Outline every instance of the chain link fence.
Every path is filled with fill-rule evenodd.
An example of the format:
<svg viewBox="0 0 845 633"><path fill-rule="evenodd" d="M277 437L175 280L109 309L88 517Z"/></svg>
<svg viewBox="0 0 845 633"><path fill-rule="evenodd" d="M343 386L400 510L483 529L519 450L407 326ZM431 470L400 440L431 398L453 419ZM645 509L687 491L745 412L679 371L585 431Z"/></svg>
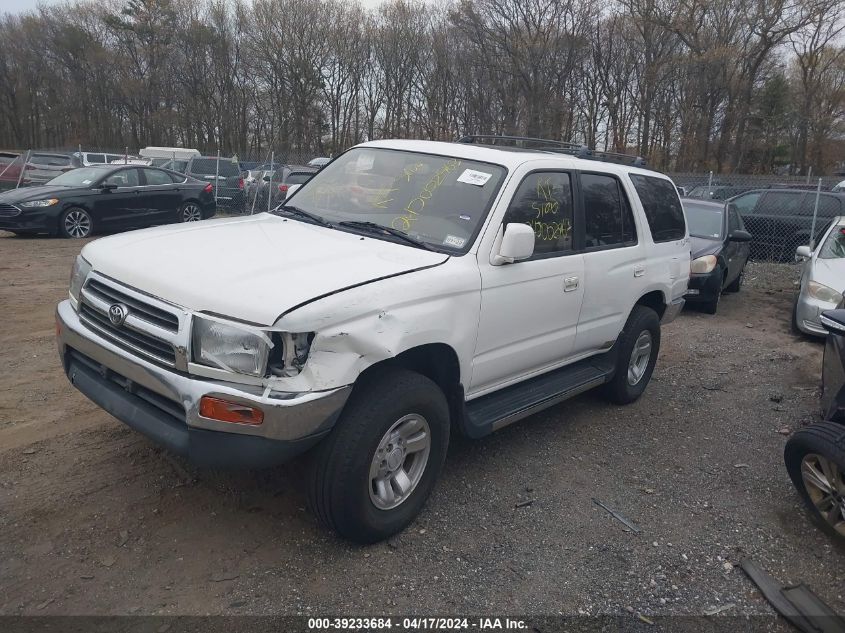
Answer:
<svg viewBox="0 0 845 633"><path fill-rule="evenodd" d="M752 235L751 260L761 262L785 263L794 261L796 249L804 245L814 248L825 233L834 217L845 215L845 193L837 191L845 177L826 177L811 179L804 177L745 175L717 175L709 174L670 174L684 197L692 199L706 200L733 205L741 217L746 230Z"/></svg>
<svg viewBox="0 0 845 633"><path fill-rule="evenodd" d="M161 166L212 183L219 212L225 214L252 214L273 208L285 199L288 186L300 184L318 170L308 163L318 157L306 152L266 150L229 153L216 151L212 154L174 148L91 148L80 145L74 148L27 150L0 150L0 190L41 184L66 171L81 166L114 163ZM845 176L813 178L806 176L721 174L708 173L669 173L684 198L734 204L751 236L751 259L756 262L789 263L794 261L796 248L803 245L815 246L835 217L845 214L845 192L837 193L838 186L845 188Z"/></svg>

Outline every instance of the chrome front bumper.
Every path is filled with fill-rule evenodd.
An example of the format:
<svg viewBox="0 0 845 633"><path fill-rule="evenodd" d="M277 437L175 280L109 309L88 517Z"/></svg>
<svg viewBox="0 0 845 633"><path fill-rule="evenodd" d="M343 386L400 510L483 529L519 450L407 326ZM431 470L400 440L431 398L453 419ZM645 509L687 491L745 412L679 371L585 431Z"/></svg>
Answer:
<svg viewBox="0 0 845 633"><path fill-rule="evenodd" d="M316 441L332 428L351 391L351 386L324 392L292 393L265 390L260 387L191 377L184 373L162 367L129 352L96 333L83 324L67 299L58 305L56 318L59 353L65 370L72 382L91 399L123 421L177 451L191 457L190 437L203 437L206 442L215 440L225 444L238 436L237 444L247 444L252 437L268 450L276 445L281 456L296 448ZM200 398L207 395L261 409L264 414L263 424L255 426L232 424L209 419L199 415ZM135 424L127 418L134 416L133 407L145 410L145 424ZM157 417L168 427L159 434L154 427ZM150 402L163 404L161 408L171 414L161 413L148 406ZM175 432L179 436L178 441L168 442Z"/></svg>

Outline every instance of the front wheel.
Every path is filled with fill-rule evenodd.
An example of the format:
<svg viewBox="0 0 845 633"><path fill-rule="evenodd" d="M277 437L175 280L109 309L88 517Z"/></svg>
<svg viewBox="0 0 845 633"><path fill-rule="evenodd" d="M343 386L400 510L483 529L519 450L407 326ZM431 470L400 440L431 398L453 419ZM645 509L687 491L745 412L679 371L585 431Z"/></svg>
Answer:
<svg viewBox="0 0 845 633"><path fill-rule="evenodd" d="M653 309L638 304L633 310L617 342L618 350L618 358L614 376L610 382L605 385L604 392L608 399L618 404L627 404L635 401L642 395L653 373L660 346L660 319Z"/></svg>
<svg viewBox="0 0 845 633"><path fill-rule="evenodd" d="M179 209L179 222L192 222L199 221L203 219L201 206L194 202L186 202Z"/></svg>
<svg viewBox="0 0 845 633"><path fill-rule="evenodd" d="M357 386L332 432L315 449L310 462L308 505L320 522L348 540L360 543L373 543L389 537L407 526L418 514L432 490L445 460L449 437L449 411L445 395L434 382L415 372L399 369L373 377Z"/></svg>
<svg viewBox="0 0 845 633"><path fill-rule="evenodd" d="M839 539L845 546L845 426L831 422L822 422L802 428L792 435L786 444L784 453L785 464L790 477L802 500L816 522L825 532Z"/></svg>
<svg viewBox="0 0 845 633"><path fill-rule="evenodd" d="M93 220L90 215L86 210L79 207L72 207L64 212L60 217L59 226L59 233L63 238L80 239L88 237L93 233Z"/></svg>

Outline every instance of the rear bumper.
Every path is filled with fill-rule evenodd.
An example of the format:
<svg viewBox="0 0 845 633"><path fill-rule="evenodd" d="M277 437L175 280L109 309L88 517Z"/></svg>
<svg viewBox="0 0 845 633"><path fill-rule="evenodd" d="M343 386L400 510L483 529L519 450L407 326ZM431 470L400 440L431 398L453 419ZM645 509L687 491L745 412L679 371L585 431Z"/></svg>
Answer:
<svg viewBox="0 0 845 633"><path fill-rule="evenodd" d="M64 370L72 384L90 399L118 419L173 452L201 465L231 468L261 468L283 463L308 449L331 430L351 391L351 387L316 393L284 393L270 391L265 395L262 389L250 390L249 386L226 382L196 379L182 373L161 367L131 354L88 329L79 319L68 300L57 307L58 346ZM264 422L258 426L235 425L205 418L199 414L199 402L204 394L259 408L264 412Z"/></svg>

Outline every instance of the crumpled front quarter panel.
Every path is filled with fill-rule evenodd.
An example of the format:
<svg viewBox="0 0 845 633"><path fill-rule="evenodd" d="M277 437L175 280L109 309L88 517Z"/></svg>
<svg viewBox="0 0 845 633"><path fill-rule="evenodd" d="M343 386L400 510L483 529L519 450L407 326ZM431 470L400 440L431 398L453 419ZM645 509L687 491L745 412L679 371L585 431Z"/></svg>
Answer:
<svg viewBox="0 0 845 633"><path fill-rule="evenodd" d="M409 273L338 292L295 309L284 315L276 322L275 327L287 332L316 332L308 360L302 372L297 376L279 381L277 388L293 391L325 390L352 384L367 367L421 345L439 343L449 345L456 352L460 366L462 384L469 384L473 353L476 343L480 303L480 277L475 259L471 257L453 258L439 266Z"/></svg>

